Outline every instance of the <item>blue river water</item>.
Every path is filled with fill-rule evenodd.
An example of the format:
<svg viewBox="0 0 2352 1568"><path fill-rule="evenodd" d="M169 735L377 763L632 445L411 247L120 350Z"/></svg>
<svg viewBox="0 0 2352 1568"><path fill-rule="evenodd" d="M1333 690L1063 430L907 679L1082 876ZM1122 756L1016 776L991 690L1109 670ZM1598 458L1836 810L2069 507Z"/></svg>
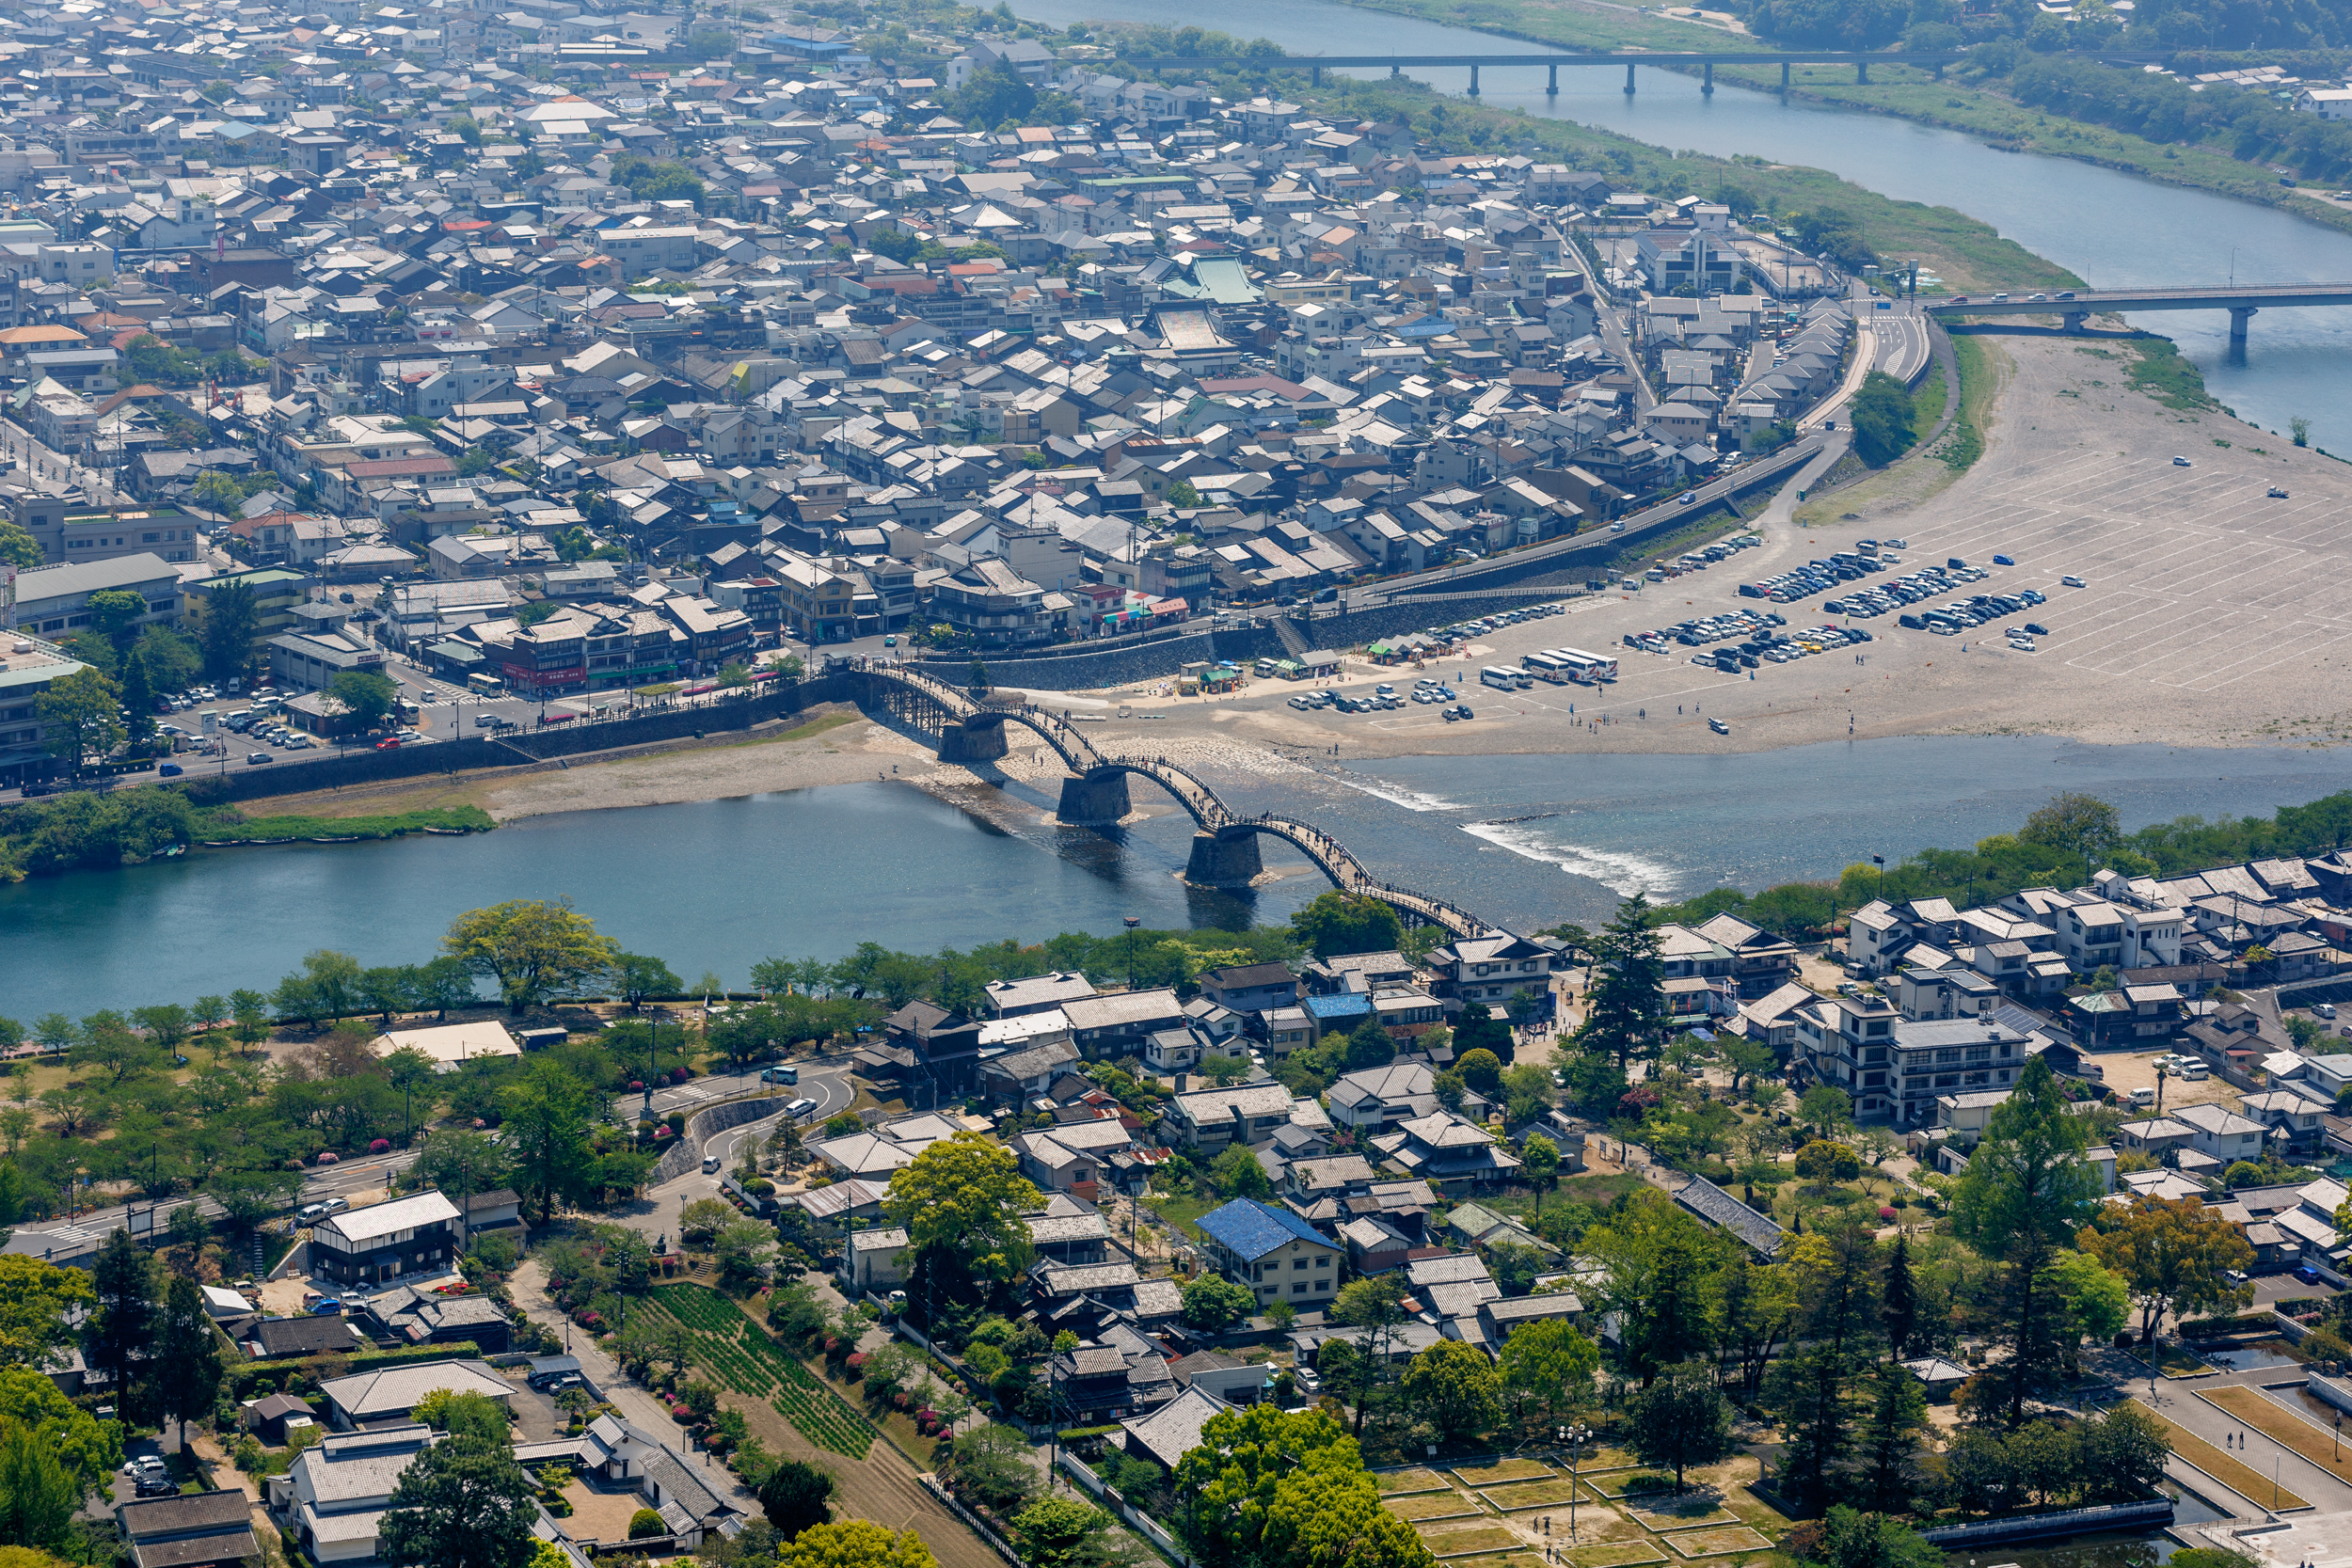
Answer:
<svg viewBox="0 0 2352 1568"><path fill-rule="evenodd" d="M1114 934L1130 914L1151 928L1279 923L1327 885L1285 848L1266 841L1270 879L1243 896L1192 891L1180 881L1193 826L1181 813L1156 816L1108 834L1046 824L1050 800L1023 792L948 801L907 785L875 782L713 801L529 817L476 837L199 851L175 862L0 886L0 1012L19 1019L270 987L310 949L331 946L371 964L423 960L458 912L506 898L567 897L630 950L659 954L690 980L707 968L737 988L764 956L838 958L865 940L918 951L1079 929ZM2128 827L2182 816L2261 813L2352 786L2352 751L2094 748L2018 737L1921 737L1844 742L1739 756L1397 757L1306 778L1220 782L1239 810L1279 808L1325 825L1382 875L1523 927L1600 919L1635 886L1662 898L1834 874L1849 863L2008 832L2058 789L2084 789L2117 803Z"/></svg>

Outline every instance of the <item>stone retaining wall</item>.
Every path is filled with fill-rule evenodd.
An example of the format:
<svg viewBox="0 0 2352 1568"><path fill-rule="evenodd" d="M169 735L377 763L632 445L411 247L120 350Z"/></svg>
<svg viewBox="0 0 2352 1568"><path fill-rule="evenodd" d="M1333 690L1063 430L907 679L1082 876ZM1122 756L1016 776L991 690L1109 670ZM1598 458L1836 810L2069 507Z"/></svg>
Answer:
<svg viewBox="0 0 2352 1568"><path fill-rule="evenodd" d="M650 1184L657 1186L699 1169L704 1154L704 1140L713 1135L775 1114L793 1095L788 1091L727 1101L693 1114L686 1122L683 1135L664 1153L655 1169Z"/></svg>
<svg viewBox="0 0 2352 1568"><path fill-rule="evenodd" d="M554 727L504 739L475 736L382 752L371 750L249 767L232 762L219 774L194 773L167 786L182 789L201 805L476 769L564 766L567 759L612 750L749 729L827 703L854 701L857 688L844 675L827 675L759 696L707 705L644 712L630 718Z"/></svg>
<svg viewBox="0 0 2352 1568"><path fill-rule="evenodd" d="M2109 1505L2012 1518L1988 1520L1920 1531L1925 1540L1948 1549L2051 1537L2169 1526L2174 1515L2174 1500L2165 1497L2132 1503Z"/></svg>

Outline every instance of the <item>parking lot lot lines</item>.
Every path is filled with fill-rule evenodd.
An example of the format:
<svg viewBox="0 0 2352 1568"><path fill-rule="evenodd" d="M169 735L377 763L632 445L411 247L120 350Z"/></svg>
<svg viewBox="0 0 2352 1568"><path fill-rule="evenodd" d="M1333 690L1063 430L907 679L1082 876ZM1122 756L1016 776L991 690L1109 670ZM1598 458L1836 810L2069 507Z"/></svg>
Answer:
<svg viewBox="0 0 2352 1568"><path fill-rule="evenodd" d="M2189 689L2206 693L2290 663L2317 660L2352 637L2352 631L2312 627L2273 651L2270 657L2258 659L2253 657L2217 668L2182 683Z"/></svg>

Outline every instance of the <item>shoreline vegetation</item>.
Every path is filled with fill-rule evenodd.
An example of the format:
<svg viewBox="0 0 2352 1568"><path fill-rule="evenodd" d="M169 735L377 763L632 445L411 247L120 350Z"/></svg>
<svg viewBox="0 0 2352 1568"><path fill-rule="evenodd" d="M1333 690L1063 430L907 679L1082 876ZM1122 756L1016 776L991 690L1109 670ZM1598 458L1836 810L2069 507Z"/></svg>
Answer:
<svg viewBox="0 0 2352 1568"><path fill-rule="evenodd" d="M459 834L490 831L498 825L487 813L469 805L350 816L283 815L250 816L231 805L199 805L180 788L142 785L104 793L76 790L0 807L0 884L83 870L115 869L177 856L193 847L218 847L308 841L330 843L391 838L415 833Z"/></svg>
<svg viewBox="0 0 2352 1568"><path fill-rule="evenodd" d="M1923 848L1894 865L1851 864L1835 879L1791 881L1751 895L1727 886L1659 910L1658 919L1697 923L1727 911L1792 940L1816 938L1835 928L1838 911L1851 912L1877 898L1894 902L1943 896L1963 909L2000 900L2026 887L2074 885L2106 868L2133 877L2172 877L2256 860L2320 855L2352 843L2352 791L2342 791L2298 806L2280 806L2272 816L2217 820L2189 815L2124 833L2115 806L2086 794L2063 792L2031 814L2016 833L1992 835L1968 849Z"/></svg>
<svg viewBox="0 0 2352 1568"><path fill-rule="evenodd" d="M2137 103L2138 76L2094 64L2033 55L2009 40L1984 44L1989 69L1964 65L1978 79L1934 78L1931 68L1881 67L1879 78L1865 87L1842 68L1793 66L1789 95L1970 135L2000 150L2074 159L2165 182L2273 207L2351 232L2352 210L2280 184L2268 161L2276 159L2315 182L2343 186L2352 176L2329 151L2315 154L2291 135L2295 117L2265 103L2261 137L2242 137L2215 113L2201 135L2153 136L2140 134L2139 124L2174 122L2197 129L2186 114ZM1759 66L1717 65L1716 79L1759 91L1779 91L1779 63L1768 40L1694 22L1624 18L1576 5L1523 0L1346 0L1352 6L1541 45L1756 53ZM2204 51L2179 55L2174 69L2215 71L2277 60L2281 52L2230 53ZM2026 64L2024 96L1995 91L1983 85L1988 75L2010 76L2014 62ZM2127 80L2107 92L2083 92L2080 71L2103 71ZM2063 112L2060 102L2102 108L2104 117ZM2011 278L1952 279L1962 287L2010 282ZM2239 156L2232 145L2249 142L2254 155ZM2332 60L2319 74L2342 74ZM2268 111L2290 124L2267 124ZM1661 65L1688 76L1695 71ZM2187 99L2185 86L2168 88Z"/></svg>

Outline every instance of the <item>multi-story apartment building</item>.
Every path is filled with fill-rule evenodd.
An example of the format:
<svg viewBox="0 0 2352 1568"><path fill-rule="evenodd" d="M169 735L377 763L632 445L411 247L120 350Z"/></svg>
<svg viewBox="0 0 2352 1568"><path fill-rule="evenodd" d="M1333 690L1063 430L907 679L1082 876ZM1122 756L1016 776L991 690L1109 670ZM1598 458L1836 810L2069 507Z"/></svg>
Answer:
<svg viewBox="0 0 2352 1568"><path fill-rule="evenodd" d="M56 644L18 632L0 643L0 787L15 787L48 776L62 767L62 762L47 753L44 728L38 715L38 699L57 679L87 668Z"/></svg>
<svg viewBox="0 0 2352 1568"><path fill-rule="evenodd" d="M2002 1090L2013 1085L2026 1061L2026 1036L1988 1015L1908 1020L1884 997L1867 994L1829 999L1797 1010L1797 1056L1818 1081L1840 1087L1851 1097L1857 1118L1891 1117L1899 1124L1921 1125L1934 1119L1936 1099L1956 1093Z"/></svg>

